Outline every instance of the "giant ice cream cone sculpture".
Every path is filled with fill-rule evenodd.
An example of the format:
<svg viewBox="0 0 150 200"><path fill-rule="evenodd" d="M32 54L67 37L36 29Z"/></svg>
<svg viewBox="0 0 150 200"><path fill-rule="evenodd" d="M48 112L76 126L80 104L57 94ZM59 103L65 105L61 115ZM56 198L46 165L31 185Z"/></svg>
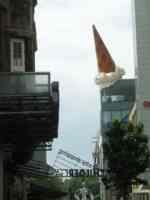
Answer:
<svg viewBox="0 0 150 200"><path fill-rule="evenodd" d="M117 67L110 54L106 47L95 26L93 24L93 30L95 45L96 54L98 69L98 74L95 81L98 86L99 84L101 88L107 87L114 83L114 81L121 79L122 77L125 73L123 69L118 67Z"/></svg>

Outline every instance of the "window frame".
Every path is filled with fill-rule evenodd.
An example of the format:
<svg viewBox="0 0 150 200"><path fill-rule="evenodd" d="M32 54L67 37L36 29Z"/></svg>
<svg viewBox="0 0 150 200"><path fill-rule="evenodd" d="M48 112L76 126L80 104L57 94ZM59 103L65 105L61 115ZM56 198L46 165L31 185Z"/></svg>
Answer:
<svg viewBox="0 0 150 200"><path fill-rule="evenodd" d="M10 49L11 53L10 51L11 63L11 72L25 72L25 43L24 39L14 38L12 38L10 42ZM21 55L21 59L20 57L22 64L21 66L14 65L15 62L14 61L15 57L14 59L14 44L16 43L20 43L21 45L21 50L22 48Z"/></svg>

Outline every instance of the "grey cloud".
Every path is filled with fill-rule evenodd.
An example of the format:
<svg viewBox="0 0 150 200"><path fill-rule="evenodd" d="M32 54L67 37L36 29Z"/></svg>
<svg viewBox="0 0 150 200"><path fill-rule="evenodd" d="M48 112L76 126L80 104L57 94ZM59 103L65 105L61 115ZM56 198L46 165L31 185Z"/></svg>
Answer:
<svg viewBox="0 0 150 200"><path fill-rule="evenodd" d="M82 63L82 60L88 59L87 58L89 54L87 50L79 47L74 47L72 44L68 45L54 44L56 45L51 44L47 44L47 46L45 46L44 51L46 48L46 50L43 56L49 57L50 60L66 60L67 63L70 59L73 62L77 60L80 60Z"/></svg>
<svg viewBox="0 0 150 200"><path fill-rule="evenodd" d="M39 50L36 56L36 60L37 66L45 65L44 68L36 67L40 70L52 70L52 76L54 76L60 81L60 114L59 137L54 144L53 150L51 155L59 148L63 148L69 151L75 152L81 155L87 159L91 153L91 147L92 137L95 136L99 126L99 92L94 84L94 76L96 73L96 60L93 37L91 28L91 24L95 23L109 46L111 52L114 57L126 66L130 66L133 58L129 55L131 51L129 51L131 39L128 34L131 28L131 17L129 8L130 6L130 0L121 0L114 3L114 0L107 0L103 1L97 0L41 0L37 9L36 19L38 23L38 34ZM49 155L49 161L51 158L50 153ZM51 68L45 66L51 66Z"/></svg>
<svg viewBox="0 0 150 200"><path fill-rule="evenodd" d="M90 0L75 0L77 1L73 0L44 0L41 2L39 2L39 8L42 5L47 5L43 7L46 9L44 10L48 10L48 9L52 11L52 12L54 11L58 12L57 11L65 12L63 11L75 11L73 10L84 8L89 4Z"/></svg>

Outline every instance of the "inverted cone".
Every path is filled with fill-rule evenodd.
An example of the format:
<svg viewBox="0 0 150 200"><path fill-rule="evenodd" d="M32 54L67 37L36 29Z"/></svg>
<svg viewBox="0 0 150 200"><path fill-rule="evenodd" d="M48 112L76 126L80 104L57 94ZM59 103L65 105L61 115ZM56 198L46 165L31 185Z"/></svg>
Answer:
<svg viewBox="0 0 150 200"><path fill-rule="evenodd" d="M115 70L115 64L105 45L98 32L95 26L94 25L92 26L93 30L95 45L96 54L97 60L98 70L99 72L103 72L107 73L114 72Z"/></svg>

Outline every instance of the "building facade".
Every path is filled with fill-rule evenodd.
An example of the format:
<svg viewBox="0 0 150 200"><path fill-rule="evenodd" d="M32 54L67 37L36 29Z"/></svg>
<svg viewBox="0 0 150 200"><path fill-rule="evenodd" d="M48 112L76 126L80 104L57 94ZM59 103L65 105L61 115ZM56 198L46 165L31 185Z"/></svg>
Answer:
<svg viewBox="0 0 150 200"><path fill-rule="evenodd" d="M109 122L110 123L115 119L121 120L125 120L129 119L127 117L130 110L132 109L134 101L135 101L135 80L133 79L123 79L119 80L109 87L105 88L101 90L101 129L102 139L104 139L104 137L103 135L109 126Z"/></svg>
<svg viewBox="0 0 150 200"><path fill-rule="evenodd" d="M46 162L46 157L44 151L38 151L42 153L34 153L38 146L41 150L45 150L46 144L53 141L58 135L58 124L59 102L59 93L58 82L50 82L50 72L35 72L35 51L37 50L36 33L36 29L34 19L34 9L37 3L37 0L0 0L0 128L1 132L0 137L0 200L17 200L21 199L26 200L28 199L28 193L32 194L30 188L32 176L47 176L49 171L49 167ZM32 195L30 199L34 199L36 197Z"/></svg>
<svg viewBox="0 0 150 200"><path fill-rule="evenodd" d="M34 0L24 0L20 1L16 0L9 1L11 0L4 0L6 1L1 0L0 3L0 50L1 54L0 59L0 70L1 72L18 71L31 71L31 72L35 71L35 63L34 54L37 48L36 41L36 31L34 19L34 8L38 1Z"/></svg>
<svg viewBox="0 0 150 200"><path fill-rule="evenodd" d="M101 135L99 148L97 149L98 153L96 154L97 156L97 161L96 163L101 170L102 168L102 173L103 173L107 174L106 169L107 171L107 160L105 159L105 155L103 154L103 150L102 145L105 140L105 133L107 129L109 129L111 122L116 119L120 121L127 122L129 113L133 106L135 101L135 79L123 79L116 81L114 84L109 87L102 89L100 93L101 97L100 107L101 111L100 110L101 128L100 133ZM110 190L107 190L106 187L107 183L103 183L102 179L100 179L100 189L101 197L103 200L112 199L110 198L114 199L116 198L116 194Z"/></svg>
<svg viewBox="0 0 150 200"><path fill-rule="evenodd" d="M138 1L140 0L134 0L132 5L133 10L133 17L134 49L135 69L135 73L137 78L136 91L136 109L137 121L139 121L143 123L144 127L144 132L150 139L150 125L149 121L150 117L150 92L149 88L150 78L149 79L150 71L150 12L149 14L150 6L150 1L148 0ZM145 173L147 174L143 176L149 181L150 181L150 177L149 173Z"/></svg>
<svg viewBox="0 0 150 200"><path fill-rule="evenodd" d="M140 120L144 125L144 133L148 135L150 138L150 132L149 134L150 126L149 120L150 118L150 92L149 88L150 78L149 79L150 71L150 12L149 14L150 6L150 2L149 0L137 1L139 0L134 0L133 3L133 21L134 37L134 41L135 61L135 70L137 78L136 91L137 116L139 122Z"/></svg>

